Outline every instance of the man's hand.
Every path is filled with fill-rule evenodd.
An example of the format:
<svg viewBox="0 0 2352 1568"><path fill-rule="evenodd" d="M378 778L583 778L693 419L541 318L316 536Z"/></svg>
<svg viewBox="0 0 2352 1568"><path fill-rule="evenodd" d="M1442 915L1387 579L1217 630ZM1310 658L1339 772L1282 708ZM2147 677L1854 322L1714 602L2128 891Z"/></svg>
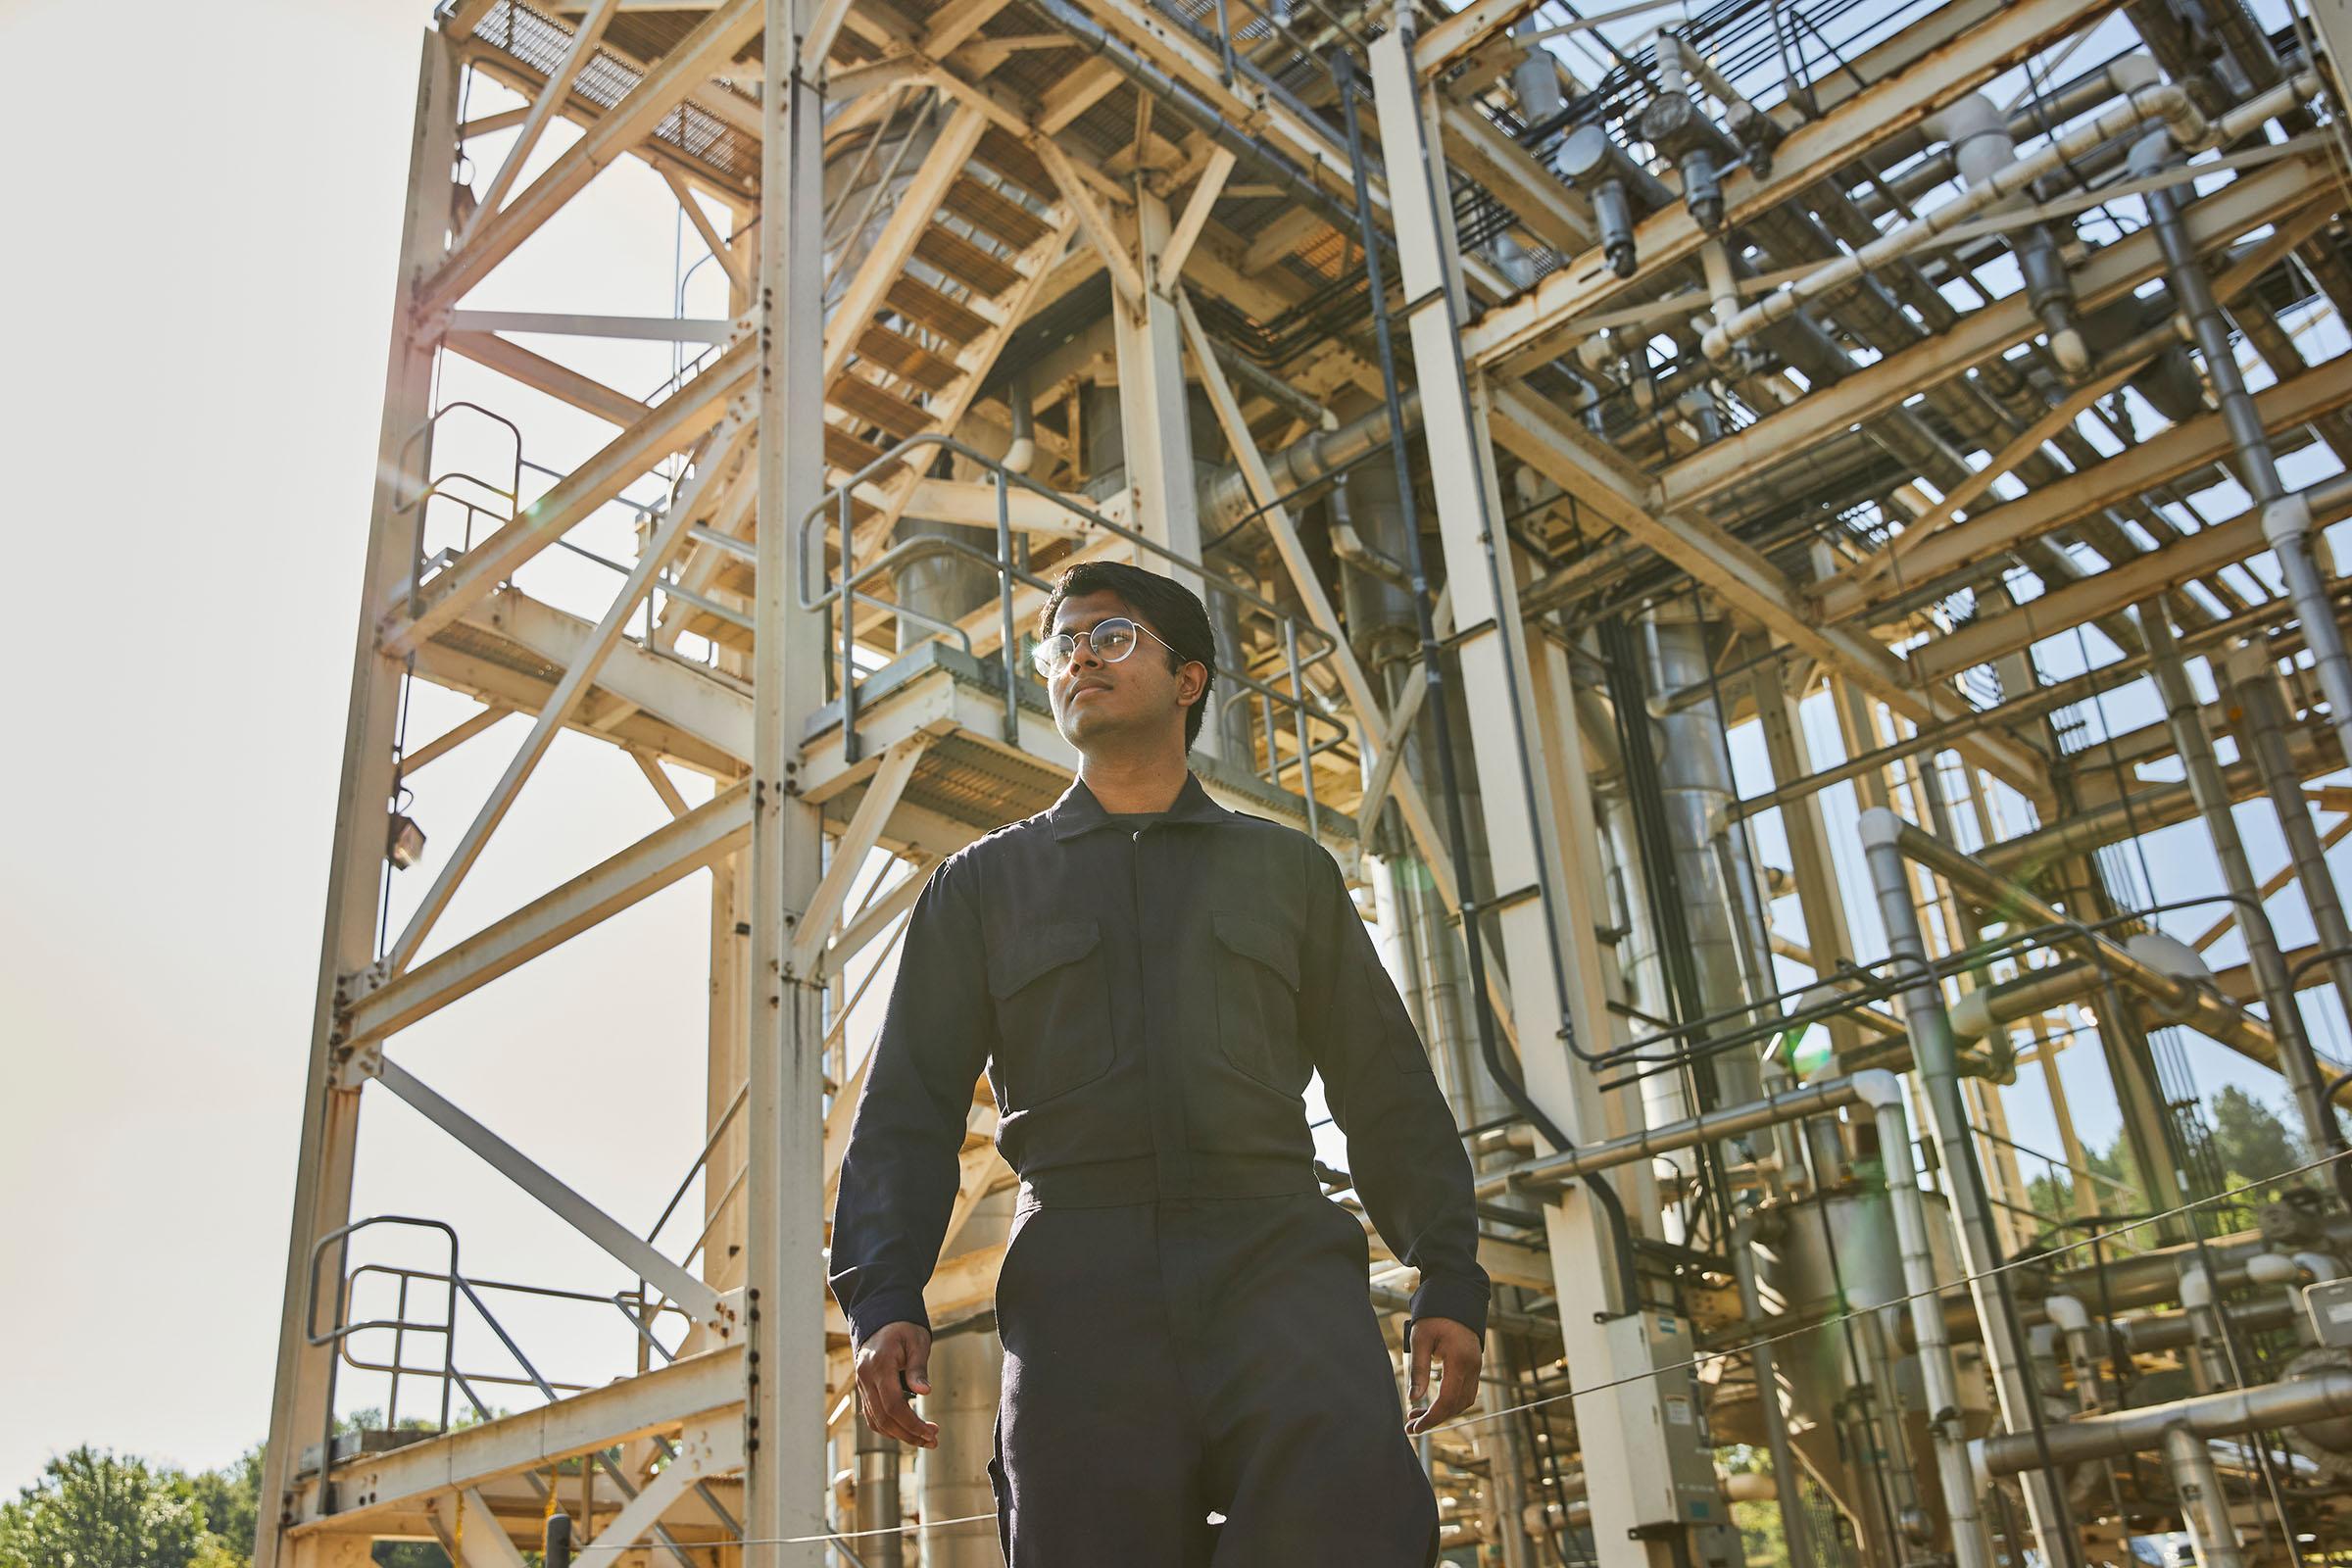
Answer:
<svg viewBox="0 0 2352 1568"><path fill-rule="evenodd" d="M909 1396L930 1394L927 1369L932 1337L928 1327L903 1320L883 1327L858 1348L855 1375L867 1424L882 1435L925 1448L937 1447L939 1428L915 1415Z"/></svg>
<svg viewBox="0 0 2352 1568"><path fill-rule="evenodd" d="M1406 1431L1415 1438L1457 1417L1473 1403L1479 1392L1483 1350L1480 1338L1462 1323L1440 1317L1423 1317L1412 1323L1410 1350L1410 1403ZM1443 1370L1436 1404L1431 1405L1429 1394L1430 1370L1433 1358Z"/></svg>

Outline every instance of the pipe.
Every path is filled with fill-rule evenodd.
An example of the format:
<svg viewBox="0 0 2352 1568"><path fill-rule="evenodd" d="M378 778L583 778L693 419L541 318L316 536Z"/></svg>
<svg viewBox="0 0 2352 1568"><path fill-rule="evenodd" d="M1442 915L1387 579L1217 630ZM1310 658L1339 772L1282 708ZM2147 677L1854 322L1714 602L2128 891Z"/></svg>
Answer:
<svg viewBox="0 0 2352 1568"><path fill-rule="evenodd" d="M2158 1003L2182 1022L2276 1068L2278 1064L2278 1045L2270 1026L2201 986L2158 968L2101 934L2067 931L2053 939L2063 944L2087 944L2104 971ZM2014 919L2061 928L2079 924L2026 888L1889 812L1885 828L1897 852L1932 869L1984 908L2002 908Z"/></svg>
<svg viewBox="0 0 2352 1568"><path fill-rule="evenodd" d="M2227 1329L2220 1316L2213 1280L2207 1267L2201 1261L2181 1268L2178 1295L2194 1335L2190 1368L2201 1391L2214 1391L2230 1383L2227 1359Z"/></svg>
<svg viewBox="0 0 2352 1568"><path fill-rule="evenodd" d="M2258 96L2219 120L2208 122L2180 83L2170 82L2136 91L2124 102L1923 216L1748 306L1732 321L1709 328L1701 342L1706 358L1721 363L1736 344L1788 318L1811 300L1847 285L1921 246L1959 222L2027 188L2034 180L2149 121L2162 119L2176 143L2188 149L2233 140L2319 89L2318 75L2308 73Z"/></svg>
<svg viewBox="0 0 2352 1568"><path fill-rule="evenodd" d="M2085 1412L2096 1412L2103 1405L2103 1388L2100 1376L2100 1363L2087 1307L2081 1298L2058 1292L2044 1297L2042 1306L2049 1323L2062 1335L2076 1387L2078 1402Z"/></svg>
<svg viewBox="0 0 2352 1568"><path fill-rule="evenodd" d="M2029 301L2042 324L2056 362L2070 378L2080 379L2090 368L2090 355L2078 321L2071 279L2048 225L2036 222L2017 233L2012 242L2028 289ZM1966 185L1972 188L1994 178L2018 160L2016 141L2001 111L1982 92L1966 95L1936 116L1930 129L1950 144L1956 168Z"/></svg>
<svg viewBox="0 0 2352 1568"><path fill-rule="evenodd" d="M2284 1075L2302 1118L2309 1148L2325 1149L2336 1123L2325 1101L2318 1063L2302 1021L2278 943L2235 823L2230 794L2198 712L2199 706L2183 669L2168 612L2159 600L2142 605L2138 617L2175 747L2182 758L2188 785L2209 833L2267 1010ZM2340 1164L2335 1172L2340 1192L2352 1177Z"/></svg>
<svg viewBox="0 0 2352 1568"><path fill-rule="evenodd" d="M2317 676L2328 706L2328 721L2347 757L2352 759L2352 654L2348 654L2341 627L2332 613L2330 584L2320 568L2312 523L2314 495L2308 492L2283 496L2263 508L2262 529L2278 560L2306 643L2314 657Z"/></svg>
<svg viewBox="0 0 2352 1568"><path fill-rule="evenodd" d="M904 1552L900 1481L901 1443L872 1429L859 1409L855 1415L857 1454L856 1528L862 1539L860 1544L862 1560L872 1568L900 1568Z"/></svg>
<svg viewBox="0 0 2352 1568"><path fill-rule="evenodd" d="M1266 458L1265 462L1276 495L1288 496L1347 467L1390 443L1392 432L1390 412L1385 404L1332 430L1312 432ZM1239 465L1217 470L1199 485L1197 504L1203 531L1224 529L1257 510L1257 504ZM1399 415L1406 432L1419 428L1420 398L1416 390L1399 393Z"/></svg>
<svg viewBox="0 0 2352 1568"><path fill-rule="evenodd" d="M2352 1416L2352 1371L2329 1370L2313 1377L2202 1396L2157 1405L2091 1416L2049 1427L2044 1435L2051 1461L2060 1465L2120 1457L2157 1449L2176 1426L2204 1440ZM1972 1447L1980 1471L1986 1479L2019 1474L2042 1463L2038 1446L2032 1434L2006 1433L1980 1440Z"/></svg>
<svg viewBox="0 0 2352 1568"><path fill-rule="evenodd" d="M1489 1199L1520 1186L1554 1186L1636 1161L1774 1127L1855 1104L1875 1102L1874 1097L1897 1092L1897 1081L1890 1072L1872 1070L1827 1079L1745 1104L1721 1108L1678 1121L1604 1140L1486 1174L1477 1182L1477 1196Z"/></svg>
<svg viewBox="0 0 2352 1568"><path fill-rule="evenodd" d="M1804 1505L1786 1411L1782 1407L1773 1348L1768 1340L1757 1343L1751 1352L1759 1407L1771 1454L1773 1491L1782 1522L1788 1568L1815 1568L1816 1561L1807 1510ZM1750 1325L1761 1325L1765 1319L1754 1246L1766 1218L1751 1210L1736 1223L1732 1240L1732 1258L1743 1313Z"/></svg>
<svg viewBox="0 0 2352 1568"><path fill-rule="evenodd" d="M2180 1424L2166 1429L2163 1446L2176 1488L2197 1568L2243 1568L2243 1559L2233 1525L2230 1519L2227 1499L2206 1440Z"/></svg>
<svg viewBox="0 0 2352 1568"><path fill-rule="evenodd" d="M2225 705L2231 709L2241 753L2251 757L2289 849L2299 887L2322 947L2333 955L2326 965L2341 1004L2352 1013L2352 932L2285 736L2288 714L2269 652L2251 643L2230 651L2216 666L2226 686Z"/></svg>
<svg viewBox="0 0 2352 1568"><path fill-rule="evenodd" d="M1941 989L1931 968L1904 860L1907 825L1890 808L1880 807L1862 812L1859 829L1892 956L1910 976L1903 992L1903 1010L1941 1160L1941 1180L1952 1201L1962 1267L1967 1275L2005 1425L2014 1433L2041 1432L2036 1396L2025 1377L2022 1345L1994 1270L2001 1260L1990 1208L1980 1175L1953 1058L1953 1040ZM2033 1531L2045 1562L2060 1562L2062 1507L2052 1478L2043 1475L2026 1483L2026 1500Z"/></svg>
<svg viewBox="0 0 2352 1568"><path fill-rule="evenodd" d="M1954 1568L1991 1568L1992 1554L1978 1505L1978 1490L1963 1427L1964 1416L1955 1364L1939 1299L1926 1213L1911 1158L1911 1138L1898 1081L1886 1074L1871 1074L1867 1084L1896 1236L1915 1343L1928 1407L1927 1415L1953 1550Z"/></svg>
<svg viewBox="0 0 2352 1568"><path fill-rule="evenodd" d="M1010 441L1001 462L1003 467L1013 473L1027 473L1034 465L1037 448L1035 437L1033 400L1026 375L1015 375L1006 387L1006 400L1010 416Z"/></svg>

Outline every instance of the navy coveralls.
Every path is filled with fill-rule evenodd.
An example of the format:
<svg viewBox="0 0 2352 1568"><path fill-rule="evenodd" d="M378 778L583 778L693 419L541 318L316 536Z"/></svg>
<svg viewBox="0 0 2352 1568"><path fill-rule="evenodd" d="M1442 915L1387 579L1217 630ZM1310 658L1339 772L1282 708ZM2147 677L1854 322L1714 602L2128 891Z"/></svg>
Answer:
<svg viewBox="0 0 2352 1568"><path fill-rule="evenodd" d="M829 1281L858 1343L894 1321L928 1322L922 1297L951 1216L973 1084L985 1064L1000 1110L998 1149L1023 1181L998 1285L997 1318L1005 1357L993 1475L1004 1545L1013 1568L1404 1568L1436 1559L1436 1502L1404 1435L1389 1359L1366 1291L1368 1244L1360 1224L1316 1183L1302 1092L1319 1068L1363 1206L1398 1257L1421 1271L1411 1314L1454 1319L1483 1337L1490 1284L1477 1260L1471 1167L1425 1053L1329 853L1296 829L1220 808L1190 774L1170 811L1130 830L1078 782L1047 812L991 834L945 860L920 894L839 1178Z"/></svg>

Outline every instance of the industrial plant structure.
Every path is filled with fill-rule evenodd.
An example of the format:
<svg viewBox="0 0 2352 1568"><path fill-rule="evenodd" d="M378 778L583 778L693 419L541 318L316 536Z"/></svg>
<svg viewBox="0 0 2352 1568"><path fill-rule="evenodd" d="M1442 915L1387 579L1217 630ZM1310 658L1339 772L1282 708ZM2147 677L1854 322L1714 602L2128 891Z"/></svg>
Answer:
<svg viewBox="0 0 2352 1568"><path fill-rule="evenodd" d="M843 1322L823 1294L825 1224L889 948L940 858L1056 799L1075 765L1026 660L1046 587L1066 563L1132 559L1199 586L1218 633L1217 698L1194 763L1219 802L1312 833L1348 873L1471 1151L1495 1307L1480 1404L1422 1443L1452 1562L1740 1568L1743 1520L1777 1528L1790 1568L2117 1564L2173 1549L2209 1568L2352 1563L2352 1176L2336 1112L2352 1088L2352 932L2328 852L2352 826L2352 676L2328 526L2352 516L2352 181L2338 0L1729 0L1578 10L1541 0L445 0L426 23L264 1484L261 1568L344 1568L387 1539L435 1540L465 1568L552 1560L703 1568L995 1562L987 1465L1001 1353L989 1309L1012 1200L987 1081L975 1085L956 1220L930 1291L939 1447L906 1453L859 1423ZM549 1103L457 1103L404 1060L402 1033L657 892L708 888L709 1015L679 1016L658 1070L708 1079L692 1167L651 1173L625 1217L588 1200L546 1152ZM363 1113L391 1096L609 1256L627 1283L515 1279L464 1246L465 1214L353 1206ZM563 731L626 751L670 819L631 844L570 821L586 870L471 931L440 917ZM619 317L527 309L519 276L594 276L598 245L563 216L615 165L653 172L690 262L669 309ZM2220 1064L2291 1110L2306 1168L2250 1187L2218 1165L2204 1104ZM593 1317L609 1365L557 1383L524 1320L550 1300ZM615 386L591 353L617 340L676 346L660 386ZM463 748L513 755L484 798L438 795L432 765ZM1367 1290L1394 1336L1410 1284L1375 1236ZM402 722L426 684L481 706L431 737ZM535 466L557 416L599 430L585 462Z"/></svg>

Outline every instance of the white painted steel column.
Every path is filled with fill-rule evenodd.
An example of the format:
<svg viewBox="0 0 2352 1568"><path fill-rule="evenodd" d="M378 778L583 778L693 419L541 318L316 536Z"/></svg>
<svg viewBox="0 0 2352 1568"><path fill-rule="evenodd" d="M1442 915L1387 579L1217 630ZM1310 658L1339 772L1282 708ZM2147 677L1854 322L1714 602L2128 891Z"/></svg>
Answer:
<svg viewBox="0 0 2352 1568"><path fill-rule="evenodd" d="M822 100L818 84L801 66L803 37L815 26L815 0L766 0L758 365L758 565L754 673L753 822L748 901L751 905L747 1214L746 1505L745 1568L817 1568L828 1556L822 1544L777 1543L826 1529L821 1192L822 983L790 967L797 919L820 881L821 812L799 797L801 725L821 705L825 648L820 621L798 607L798 520L822 500Z"/></svg>
<svg viewBox="0 0 2352 1568"><path fill-rule="evenodd" d="M1134 499L1137 531L1186 560L1200 559L1200 533L1179 314L1171 299L1156 289L1147 289L1138 311L1113 295L1112 314L1126 481ZM1156 275L1158 257L1169 238L1170 220L1165 202L1138 187L1136 225L1141 270L1147 279ZM1201 586L1195 575L1178 571L1177 576L1198 593ZM1149 570L1163 571L1166 564L1150 558L1140 563Z"/></svg>
<svg viewBox="0 0 2352 1568"><path fill-rule="evenodd" d="M1469 707L1481 800L1497 885L1489 898L1531 892L1504 905L1494 918L1509 978L1526 1090L1568 1138L1581 1142L1602 1129L1599 1103L1557 1034L1559 1020L1573 1016L1581 1040L1595 1046L1608 1039L1602 991L1586 987L1597 966L1566 957L1594 948L1589 928L1573 929L1553 792L1553 762L1528 752L1542 710L1533 682L1484 409L1474 401L1460 355L1459 328L1464 313L1448 210L1436 199L1445 182L1438 136L1413 75L1408 27L1375 40L1370 55L1383 150L1453 615L1460 634L1461 692ZM1614 1252L1604 1215L1581 1188L1545 1207L1567 1357L1577 1385L1597 1385L1646 1370L1645 1365L1616 1365L1600 1316L1614 1314ZM1603 1568L1670 1562L1669 1543L1633 1541L1636 1482L1627 1446L1603 1442L1583 1448L1595 1544ZM1626 1389L1596 1389L1575 1400L1579 1429L1592 1434L1621 1431L1640 1411ZM1563 996L1558 976L1576 975L1575 995ZM1553 896L1532 895L1541 882Z"/></svg>
<svg viewBox="0 0 2352 1568"><path fill-rule="evenodd" d="M411 441L429 415L435 340L417 335L412 309L417 278L442 258L449 230L460 75L451 40L436 29L424 34L377 468L365 564L312 1035L270 1429L259 1498L255 1563L274 1568L280 1557L279 1506L304 1445L318 1441L326 1415L331 1350L309 1347L306 1325L311 1253L316 1240L347 1223L360 1105L360 1079L338 1084L339 1056L348 1050L336 996L340 977L365 970L373 962L403 664L378 653L376 619L410 573L415 538L413 516L395 509L423 489L429 445Z"/></svg>

